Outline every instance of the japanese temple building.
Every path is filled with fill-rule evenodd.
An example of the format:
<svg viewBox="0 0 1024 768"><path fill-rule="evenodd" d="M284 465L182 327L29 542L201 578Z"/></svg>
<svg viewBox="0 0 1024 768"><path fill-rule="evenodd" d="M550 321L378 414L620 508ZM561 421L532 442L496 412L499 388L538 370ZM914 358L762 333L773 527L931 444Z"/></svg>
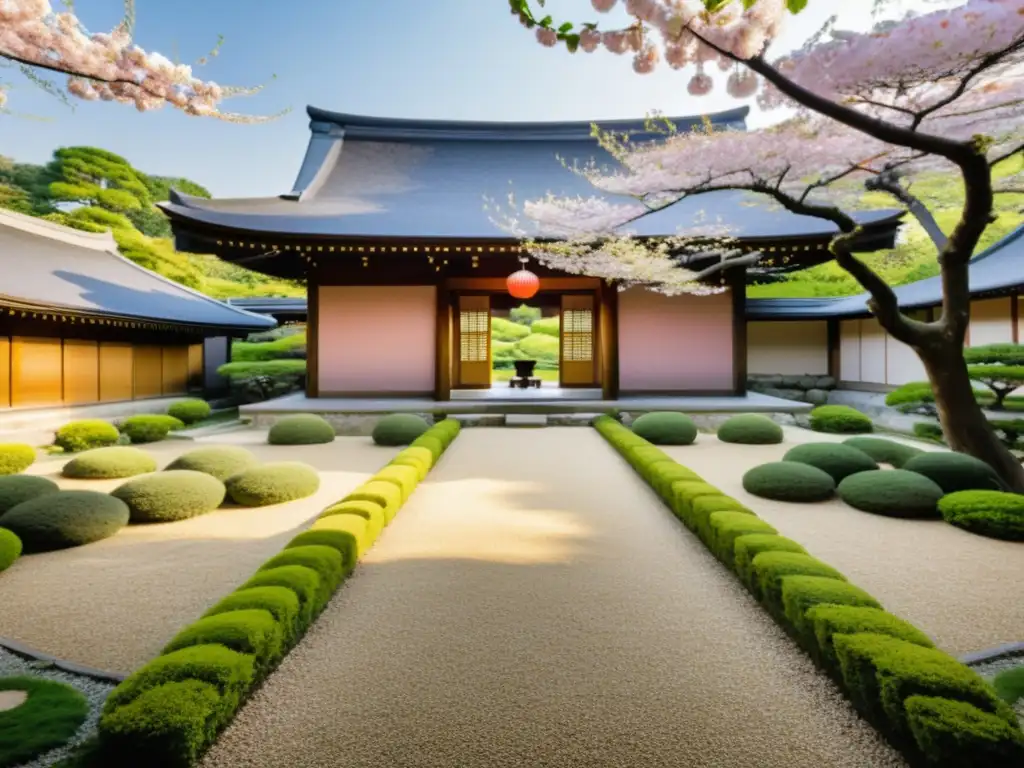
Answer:
<svg viewBox="0 0 1024 768"><path fill-rule="evenodd" d="M41 219L0 209L0 415L13 415L21 409L45 409L117 403L204 392L219 382L215 368L227 360L229 338L275 326L273 320L214 300L145 269L120 255L112 235L82 232Z"/></svg>
<svg viewBox="0 0 1024 768"><path fill-rule="evenodd" d="M595 142L589 122L529 123L458 122L361 117L309 108L311 138L293 189L277 197L203 200L175 193L162 208L170 218L179 250L215 254L230 262L274 276L308 281L308 397L427 397L446 402L460 391L491 387L491 312L511 305L505 278L520 267L519 241L494 224L485 201L532 200L550 193L560 196L592 196L598 191L562 164L615 163ZM628 395L737 395L745 393L747 375L746 270L740 266L715 274L718 293L669 297L637 287L624 291L599 279L559 273L531 262L527 267L541 279L536 301L557 307L561 317L560 387L598 391L605 401ZM710 221L725 227L742 249L763 254L753 272L789 271L831 259L827 248L834 229L830 223L754 204L741 192L715 192L680 203L636 221L630 232L655 239ZM893 246L901 212L889 210L858 214L863 228L858 249L868 251ZM745 130L746 107L706 117L718 128ZM603 128L633 133L633 141L658 140L640 121L609 121ZM706 118L673 118L679 131L699 126Z"/></svg>

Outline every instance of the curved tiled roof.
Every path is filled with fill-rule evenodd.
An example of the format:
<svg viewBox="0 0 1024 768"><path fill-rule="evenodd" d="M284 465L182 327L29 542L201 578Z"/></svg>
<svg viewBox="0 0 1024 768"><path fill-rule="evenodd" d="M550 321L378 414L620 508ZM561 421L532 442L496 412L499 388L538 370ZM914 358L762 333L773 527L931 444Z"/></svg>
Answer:
<svg viewBox="0 0 1024 768"><path fill-rule="evenodd" d="M258 330L274 326L272 320L213 299L148 270L121 256L111 233L86 233L44 220L0 209L0 304L17 307L63 310L86 315L145 320L178 325L203 326L221 330Z"/></svg>

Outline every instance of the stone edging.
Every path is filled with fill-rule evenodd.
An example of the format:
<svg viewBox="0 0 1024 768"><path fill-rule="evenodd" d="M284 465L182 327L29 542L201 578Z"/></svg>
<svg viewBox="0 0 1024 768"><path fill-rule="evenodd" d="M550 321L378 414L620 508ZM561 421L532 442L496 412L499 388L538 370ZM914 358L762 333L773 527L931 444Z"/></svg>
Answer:
<svg viewBox="0 0 1024 768"><path fill-rule="evenodd" d="M128 677L124 674L111 672L64 660L54 656L37 651L17 642L0 636L0 647L16 655L28 658L33 661L48 663L60 670L74 674L88 677L105 682L119 684Z"/></svg>
<svg viewBox="0 0 1024 768"><path fill-rule="evenodd" d="M960 661L967 665L970 665L993 661L1007 656L1024 655L1024 642L1019 642L1002 645L992 649L966 654L960 657Z"/></svg>

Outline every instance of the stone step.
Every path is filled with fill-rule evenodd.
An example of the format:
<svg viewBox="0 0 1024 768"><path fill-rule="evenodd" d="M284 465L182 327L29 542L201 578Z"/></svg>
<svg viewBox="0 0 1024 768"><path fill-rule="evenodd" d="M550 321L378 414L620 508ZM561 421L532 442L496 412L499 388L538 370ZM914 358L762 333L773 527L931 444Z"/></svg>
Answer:
<svg viewBox="0 0 1024 768"><path fill-rule="evenodd" d="M508 427L546 427L548 424L548 417L543 414L506 414L504 418L504 425Z"/></svg>

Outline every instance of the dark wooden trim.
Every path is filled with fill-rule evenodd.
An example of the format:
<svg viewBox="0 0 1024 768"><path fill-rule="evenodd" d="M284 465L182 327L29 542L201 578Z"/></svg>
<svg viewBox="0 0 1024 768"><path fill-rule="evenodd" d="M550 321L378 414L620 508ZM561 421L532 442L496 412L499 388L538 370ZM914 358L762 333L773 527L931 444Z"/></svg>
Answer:
<svg viewBox="0 0 1024 768"><path fill-rule="evenodd" d="M838 389L877 393L887 393L892 391L898 387L891 385L871 382L849 381L840 380L837 385Z"/></svg>
<svg viewBox="0 0 1024 768"><path fill-rule="evenodd" d="M840 320L833 318L826 321L827 333L827 370L828 376L838 380L841 368L841 329Z"/></svg>
<svg viewBox="0 0 1024 768"><path fill-rule="evenodd" d="M442 279L436 286L436 335L435 384L434 399L439 400L449 400L452 384L452 337L453 333L452 324L452 297L446 280Z"/></svg>
<svg viewBox="0 0 1024 768"><path fill-rule="evenodd" d="M602 281L598 294L599 299L598 316L600 367L600 379L602 387L602 397L606 400L616 400L619 395L619 335L618 312L618 290L616 285Z"/></svg>
<svg viewBox="0 0 1024 768"><path fill-rule="evenodd" d="M1011 333L1012 343L1017 344L1019 343L1019 296L1015 294L1010 297L1011 301Z"/></svg>
<svg viewBox="0 0 1024 768"><path fill-rule="evenodd" d="M321 396L319 389L319 321L319 294L320 286L318 281L311 279L307 284L307 362L306 385L306 396L310 398L316 398Z"/></svg>
<svg viewBox="0 0 1024 768"><path fill-rule="evenodd" d="M746 300L746 283L744 270L736 270L729 277L729 288L732 295L733 355L733 392L737 395L745 395L747 391L748 365L748 332L745 314Z"/></svg>

